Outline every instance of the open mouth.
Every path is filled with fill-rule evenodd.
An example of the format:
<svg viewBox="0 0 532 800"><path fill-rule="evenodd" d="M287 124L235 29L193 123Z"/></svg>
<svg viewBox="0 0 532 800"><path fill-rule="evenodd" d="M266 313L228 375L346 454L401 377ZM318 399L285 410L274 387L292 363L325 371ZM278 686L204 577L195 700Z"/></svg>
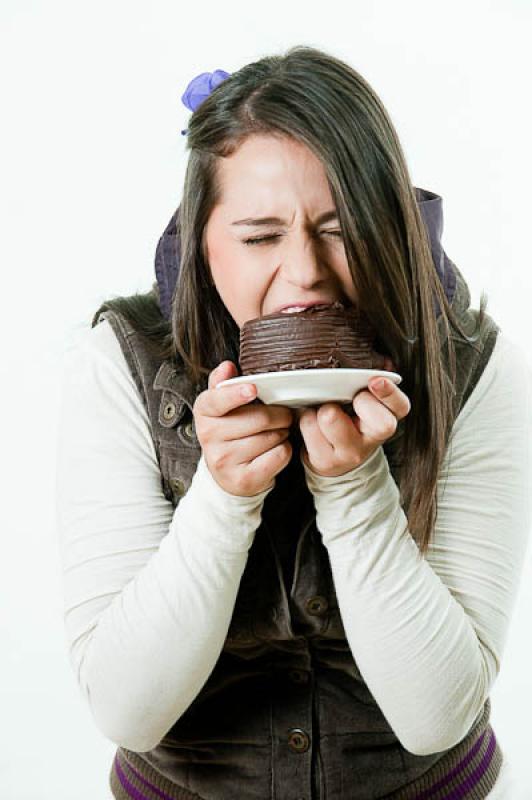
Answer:
<svg viewBox="0 0 532 800"><path fill-rule="evenodd" d="M304 306L295 305L291 306L285 308L280 310L280 313L299 313L303 311L318 307L325 307L334 305L336 306L338 305L345 309L345 303L339 300L331 301L325 300L323 301Z"/></svg>
<svg viewBox="0 0 532 800"><path fill-rule="evenodd" d="M298 313L307 309L307 308L311 308L314 306L293 306L281 310L281 313Z"/></svg>

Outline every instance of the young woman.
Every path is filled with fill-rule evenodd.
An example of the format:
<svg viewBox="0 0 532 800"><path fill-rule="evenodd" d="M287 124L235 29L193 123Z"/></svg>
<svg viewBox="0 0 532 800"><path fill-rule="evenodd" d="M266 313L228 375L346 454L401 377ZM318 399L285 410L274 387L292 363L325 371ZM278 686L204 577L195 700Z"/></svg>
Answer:
<svg viewBox="0 0 532 800"><path fill-rule="evenodd" d="M231 798L333 800L512 797L507 762L490 723L490 693L500 669L527 544L530 521L530 377L521 347L508 340L484 308L472 309L467 283L441 247L441 197L412 185L396 131L375 92L352 67L317 49L296 46L282 56L264 58L223 79L197 104L188 127L189 156L182 201L159 243L153 291L104 303L66 363L57 475L57 505L64 571L65 621L72 667L98 728L118 746L109 783L115 798L227 800ZM297 410L259 402L255 386L217 385L239 374L239 332L244 322L286 306L337 300L363 309L376 331L385 367L401 373L401 385L371 380L347 409L334 401Z"/></svg>

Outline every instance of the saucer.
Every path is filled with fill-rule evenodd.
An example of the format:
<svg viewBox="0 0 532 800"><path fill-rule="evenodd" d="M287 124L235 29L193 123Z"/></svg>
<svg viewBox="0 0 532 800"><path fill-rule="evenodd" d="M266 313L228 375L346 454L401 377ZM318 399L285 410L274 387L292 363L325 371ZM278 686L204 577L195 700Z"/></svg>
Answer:
<svg viewBox="0 0 532 800"><path fill-rule="evenodd" d="M398 373L384 370L339 368L309 369L290 370L246 375L224 380L216 387L241 384L254 384L257 389L257 397L265 404L283 405L292 408L301 408L331 402L342 404L350 404L358 391L367 388L370 378L378 376L385 377L397 385L403 380Z"/></svg>

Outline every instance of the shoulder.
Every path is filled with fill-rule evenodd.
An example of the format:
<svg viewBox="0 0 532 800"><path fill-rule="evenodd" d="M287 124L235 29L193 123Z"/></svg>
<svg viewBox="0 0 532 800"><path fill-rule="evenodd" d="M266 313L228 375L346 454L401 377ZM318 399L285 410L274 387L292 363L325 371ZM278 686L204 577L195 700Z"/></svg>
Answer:
<svg viewBox="0 0 532 800"><path fill-rule="evenodd" d="M83 391L88 393L87 399L106 401L109 406L121 406L134 404L142 411L142 399L117 337L110 323L105 318L93 327L83 328L74 334L64 353L62 373L63 393L75 392L79 393Z"/></svg>
<svg viewBox="0 0 532 800"><path fill-rule="evenodd" d="M101 458L99 469L108 455L112 463L122 460L124 465L130 457L150 464L150 471L158 470L157 459L148 412L111 325L105 319L93 328L84 328L76 333L64 355L60 396L60 437L62 449L69 453L81 449L94 465Z"/></svg>
<svg viewBox="0 0 532 800"><path fill-rule="evenodd" d="M455 422L455 429L459 429L476 417L494 413L498 415L509 412L525 421L530 417L532 397L532 370L523 347L499 331L492 353L476 385L467 401L462 408Z"/></svg>
<svg viewBox="0 0 532 800"><path fill-rule="evenodd" d="M85 364L89 363L105 365L109 368L114 368L117 372L127 371L127 365L118 339L112 326L107 319L103 318L100 322L93 327L85 327L75 333L68 344L64 354L64 358L68 365L73 367L76 363Z"/></svg>

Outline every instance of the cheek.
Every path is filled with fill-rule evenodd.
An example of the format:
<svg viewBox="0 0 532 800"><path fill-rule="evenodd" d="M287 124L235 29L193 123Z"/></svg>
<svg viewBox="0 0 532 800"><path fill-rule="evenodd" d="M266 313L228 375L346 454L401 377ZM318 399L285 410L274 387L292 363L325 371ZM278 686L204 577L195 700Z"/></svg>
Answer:
<svg viewBox="0 0 532 800"><path fill-rule="evenodd" d="M357 304L357 294L349 267L345 258L339 260L337 267L336 272L340 279L343 290L349 299L353 304Z"/></svg>
<svg viewBox="0 0 532 800"><path fill-rule="evenodd" d="M238 278L241 268L239 261L239 255L235 248L228 242L219 241L214 237L208 251L208 258L211 274L216 288L225 305L233 300L234 288L238 283Z"/></svg>
<svg viewBox="0 0 532 800"><path fill-rule="evenodd" d="M349 275L348 281L344 285L344 290L351 303L354 305L358 305L358 298L356 290L355 290L351 276Z"/></svg>
<svg viewBox="0 0 532 800"><path fill-rule="evenodd" d="M211 271L216 288L226 308L240 328L243 323L249 319L260 316L263 300L268 289L269 281L263 270L253 269L245 256L239 255L232 258L226 258L211 264Z"/></svg>

